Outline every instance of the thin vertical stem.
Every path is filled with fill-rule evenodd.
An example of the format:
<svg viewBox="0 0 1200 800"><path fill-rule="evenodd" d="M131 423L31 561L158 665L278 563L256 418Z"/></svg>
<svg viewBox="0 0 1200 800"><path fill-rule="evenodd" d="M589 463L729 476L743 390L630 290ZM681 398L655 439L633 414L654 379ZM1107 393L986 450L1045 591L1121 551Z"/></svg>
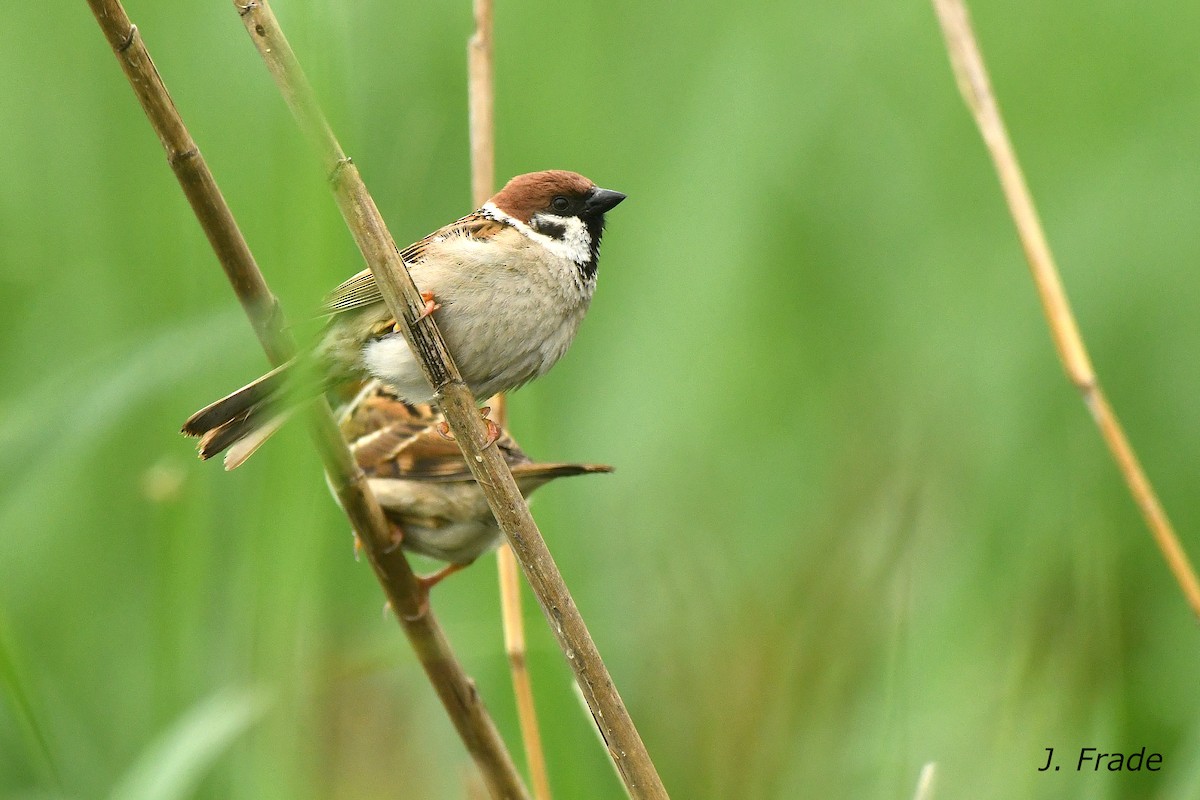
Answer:
<svg viewBox="0 0 1200 800"><path fill-rule="evenodd" d="M521 731L534 797L538 800L549 800L551 795L547 767L534 700L532 683L527 662L527 651L522 610L520 573L515 557L508 546L504 545L497 552L506 654L509 662Z"/></svg>
<svg viewBox="0 0 1200 800"><path fill-rule="evenodd" d="M480 206L493 194L495 182L494 110L493 0L474 0L475 31L468 43L468 76L469 130L472 183L472 194L476 207Z"/></svg>
<svg viewBox="0 0 1200 800"><path fill-rule="evenodd" d="M551 795L547 767L534 700L531 676L528 667L519 567L509 545L504 541L497 550L497 566L503 631L521 732L534 797L538 800L550 800ZM480 207L489 199L495 188L494 64L493 51L493 0L474 0L475 31L468 43L468 81L469 127L473 200L475 207ZM497 394L489 400L493 418L499 426L507 426L507 400L504 394Z"/></svg>

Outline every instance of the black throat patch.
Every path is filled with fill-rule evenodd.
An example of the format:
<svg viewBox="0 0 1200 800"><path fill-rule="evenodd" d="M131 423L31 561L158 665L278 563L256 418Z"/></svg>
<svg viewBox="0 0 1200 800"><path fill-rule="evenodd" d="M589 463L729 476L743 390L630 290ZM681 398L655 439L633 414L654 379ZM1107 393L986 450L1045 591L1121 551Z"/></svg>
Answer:
<svg viewBox="0 0 1200 800"><path fill-rule="evenodd" d="M587 260L577 264L581 276L585 282L593 281L597 271L600 244L605 225L604 214L579 216L579 218L584 224L589 236L589 250ZM535 215L529 224L533 231L559 242L564 241L567 233L567 227L563 224L547 218L541 215Z"/></svg>
<svg viewBox="0 0 1200 800"><path fill-rule="evenodd" d="M579 265L581 274L588 281L594 280L598 267L599 250L605 224L604 214L583 218L590 237L589 259L586 263Z"/></svg>

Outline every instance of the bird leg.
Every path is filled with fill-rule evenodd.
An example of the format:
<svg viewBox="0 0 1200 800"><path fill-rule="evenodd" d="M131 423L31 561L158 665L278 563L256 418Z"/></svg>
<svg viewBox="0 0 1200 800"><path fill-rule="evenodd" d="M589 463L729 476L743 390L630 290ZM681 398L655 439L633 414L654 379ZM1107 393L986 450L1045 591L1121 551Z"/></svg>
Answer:
<svg viewBox="0 0 1200 800"><path fill-rule="evenodd" d="M421 590L427 594L432 588L451 575L466 568L471 562L464 563L451 563L439 570L427 576L417 576L416 580Z"/></svg>
<svg viewBox="0 0 1200 800"><path fill-rule="evenodd" d="M412 619L418 619L424 616L429 607L429 595L432 588L451 575L469 566L472 562L452 563L427 576L415 576L418 598L418 614Z"/></svg>

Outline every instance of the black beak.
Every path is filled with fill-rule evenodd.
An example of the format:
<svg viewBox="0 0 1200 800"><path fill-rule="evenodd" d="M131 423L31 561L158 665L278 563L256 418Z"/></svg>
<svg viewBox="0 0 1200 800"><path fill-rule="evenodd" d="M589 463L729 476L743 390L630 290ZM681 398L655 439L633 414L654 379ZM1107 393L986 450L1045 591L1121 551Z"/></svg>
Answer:
<svg viewBox="0 0 1200 800"><path fill-rule="evenodd" d="M626 195L620 192L596 187L590 191L585 202L585 212L590 215L606 213L625 199Z"/></svg>

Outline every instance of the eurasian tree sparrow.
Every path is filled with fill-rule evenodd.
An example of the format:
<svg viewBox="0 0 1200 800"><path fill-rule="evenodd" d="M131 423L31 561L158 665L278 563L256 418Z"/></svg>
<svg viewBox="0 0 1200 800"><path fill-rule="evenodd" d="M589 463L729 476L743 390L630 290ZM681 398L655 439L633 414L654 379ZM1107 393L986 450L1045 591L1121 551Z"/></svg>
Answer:
<svg viewBox="0 0 1200 800"><path fill-rule="evenodd" d="M401 251L426 304L424 315L433 314L461 373L476 399L515 389L547 372L567 350L588 308L595 288L599 249L607 212L626 198L622 193L600 188L586 178L573 172L554 170L517 176L478 210ZM183 434L200 437L200 457L206 459L230 447L225 468L234 469L283 424L297 406L327 390L372 376L395 389L399 397L411 403L429 403L434 393L385 303L370 271L365 269L336 288L327 298L323 312L333 316L314 349L192 415L183 425Z"/></svg>
<svg viewBox="0 0 1200 800"><path fill-rule="evenodd" d="M426 590L443 578L464 567L499 544L502 534L483 493L473 478L458 446L437 432L442 417L429 406L408 404L377 380L369 382L339 414L339 426L395 532L396 541L407 550L450 563L447 567L419 581ZM512 471L523 497L557 477L613 471L609 465L535 462L520 449L507 430L495 441Z"/></svg>

